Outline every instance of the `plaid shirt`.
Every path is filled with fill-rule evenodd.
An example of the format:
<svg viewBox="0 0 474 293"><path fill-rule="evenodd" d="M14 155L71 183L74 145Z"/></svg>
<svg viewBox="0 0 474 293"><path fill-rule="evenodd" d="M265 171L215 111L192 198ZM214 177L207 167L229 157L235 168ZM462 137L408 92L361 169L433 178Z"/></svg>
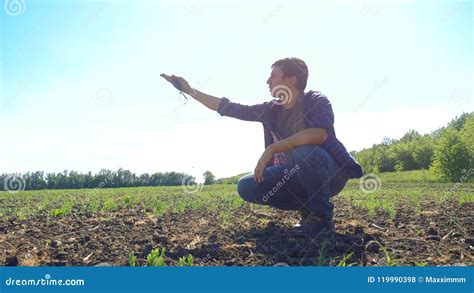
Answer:
<svg viewBox="0 0 474 293"><path fill-rule="evenodd" d="M285 154L284 152L280 152L273 155L273 164L276 165L286 164L287 162L287 158L286 160ZM273 131L270 131L271 134L273 139L273 142L277 142L279 140L278 138Z"/></svg>
<svg viewBox="0 0 474 293"><path fill-rule="evenodd" d="M306 128L325 128L328 134L327 139L319 146L324 149L331 155L338 165L346 171L349 178L360 178L363 174L362 168L353 157L349 154L344 146L336 137L334 126L334 116L331 104L326 96L317 91L308 91L305 95L304 99L306 104L304 108L306 111L303 116L306 122ZM231 102L226 98L223 97L217 111L220 115L236 118L247 121L255 121L263 123L264 130L265 148L278 140L274 132L275 112L282 106L272 101L250 106L240 104ZM268 165L279 164L286 161L283 153L274 155L273 161Z"/></svg>

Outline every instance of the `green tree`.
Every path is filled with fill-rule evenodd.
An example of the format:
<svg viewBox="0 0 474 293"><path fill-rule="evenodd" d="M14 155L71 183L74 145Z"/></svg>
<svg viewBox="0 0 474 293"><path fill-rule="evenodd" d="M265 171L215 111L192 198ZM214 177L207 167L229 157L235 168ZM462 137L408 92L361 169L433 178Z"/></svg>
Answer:
<svg viewBox="0 0 474 293"><path fill-rule="evenodd" d="M436 173L442 178L449 181L459 181L462 176L471 168L472 168L473 158L470 148L462 137L463 132L459 132L454 128L447 128L442 133L434 149L434 157L433 168Z"/></svg>
<svg viewBox="0 0 474 293"><path fill-rule="evenodd" d="M210 185L215 183L215 176L211 173L213 172L207 171L205 171L203 175L205 180L204 184L206 185Z"/></svg>
<svg viewBox="0 0 474 293"><path fill-rule="evenodd" d="M387 146L387 145L383 143L377 147L375 151L374 158L374 165L373 167L374 171L379 172L390 172L395 171L396 163L397 163L395 154L394 153L391 146Z"/></svg>
<svg viewBox="0 0 474 293"><path fill-rule="evenodd" d="M465 144L468 149L471 156L471 160L474 156L474 115L471 115L471 116L467 118L463 127L460 133L461 139L461 141ZM471 166L473 166L473 162L471 162Z"/></svg>
<svg viewBox="0 0 474 293"><path fill-rule="evenodd" d="M411 147L411 143L407 142L400 142L394 146L393 150L397 162L395 168L398 171L416 170L416 163Z"/></svg>
<svg viewBox="0 0 474 293"><path fill-rule="evenodd" d="M400 142L411 142L416 140L422 137L421 136L416 130L410 129L400 140Z"/></svg>
<svg viewBox="0 0 474 293"><path fill-rule="evenodd" d="M464 113L459 117L457 117L450 122L448 124L448 128L453 128L459 131L463 128L465 124L468 119L473 117L474 116L474 112L470 112L472 113Z"/></svg>
<svg viewBox="0 0 474 293"><path fill-rule="evenodd" d="M424 135L424 136L411 143L414 161L415 159L416 169L429 169L430 166L433 160L434 144L434 139L428 135Z"/></svg>

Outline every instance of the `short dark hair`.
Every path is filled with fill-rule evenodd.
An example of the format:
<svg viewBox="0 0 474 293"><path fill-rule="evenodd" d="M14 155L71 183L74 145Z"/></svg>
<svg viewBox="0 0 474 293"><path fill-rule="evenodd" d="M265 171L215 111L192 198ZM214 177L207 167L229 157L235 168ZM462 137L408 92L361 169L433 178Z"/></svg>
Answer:
<svg viewBox="0 0 474 293"><path fill-rule="evenodd" d="M290 57L281 59L274 62L271 68L277 67L275 66L281 67L283 73L283 77L288 77L295 76L297 79L297 89L303 92L306 87L308 76L308 68L304 61L298 58L294 57Z"/></svg>

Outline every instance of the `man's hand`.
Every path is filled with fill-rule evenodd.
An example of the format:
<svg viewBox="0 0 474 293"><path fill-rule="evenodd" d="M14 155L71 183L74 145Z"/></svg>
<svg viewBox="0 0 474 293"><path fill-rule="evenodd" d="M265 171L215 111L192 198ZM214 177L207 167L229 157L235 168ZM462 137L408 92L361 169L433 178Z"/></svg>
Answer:
<svg viewBox="0 0 474 293"><path fill-rule="evenodd" d="M160 74L161 78L162 77L172 84L178 89L183 92L189 95L195 94L196 91L194 90L184 78L178 76L172 75Z"/></svg>
<svg viewBox="0 0 474 293"><path fill-rule="evenodd" d="M172 84L182 92L187 94L210 109L216 111L218 110L221 100L221 99L214 96L209 95L194 89L188 83L184 78L178 76L172 75L161 74L160 76L162 77Z"/></svg>
<svg viewBox="0 0 474 293"><path fill-rule="evenodd" d="M273 144L269 146L268 146L261 156L254 171L254 175L255 181L259 182L259 183L263 181L264 179L264 173L266 166L270 161L273 157L274 153L274 146Z"/></svg>

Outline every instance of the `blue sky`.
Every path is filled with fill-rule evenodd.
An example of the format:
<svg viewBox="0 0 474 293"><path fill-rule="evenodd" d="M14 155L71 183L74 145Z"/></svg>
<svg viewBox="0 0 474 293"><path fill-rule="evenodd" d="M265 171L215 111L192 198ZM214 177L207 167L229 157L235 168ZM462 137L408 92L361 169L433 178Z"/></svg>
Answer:
<svg viewBox="0 0 474 293"><path fill-rule="evenodd" d="M199 176L207 169L221 177L252 170L263 151L263 134L261 125L222 117L194 101L187 102L158 75L164 73L182 75L194 87L207 93L245 104L255 104L270 100L266 82L272 62L283 57L295 56L307 61L310 73L307 89L320 90L331 99L336 119L336 134L349 150L359 150L381 141L383 137L398 138L411 128L424 134L444 125L457 115L473 110L473 1L215 1L193 0L163 1L60 1L4 0L1 13L0 80L0 172L53 171L72 170L97 172L102 168L116 169L121 167L137 172L180 171Z"/></svg>

